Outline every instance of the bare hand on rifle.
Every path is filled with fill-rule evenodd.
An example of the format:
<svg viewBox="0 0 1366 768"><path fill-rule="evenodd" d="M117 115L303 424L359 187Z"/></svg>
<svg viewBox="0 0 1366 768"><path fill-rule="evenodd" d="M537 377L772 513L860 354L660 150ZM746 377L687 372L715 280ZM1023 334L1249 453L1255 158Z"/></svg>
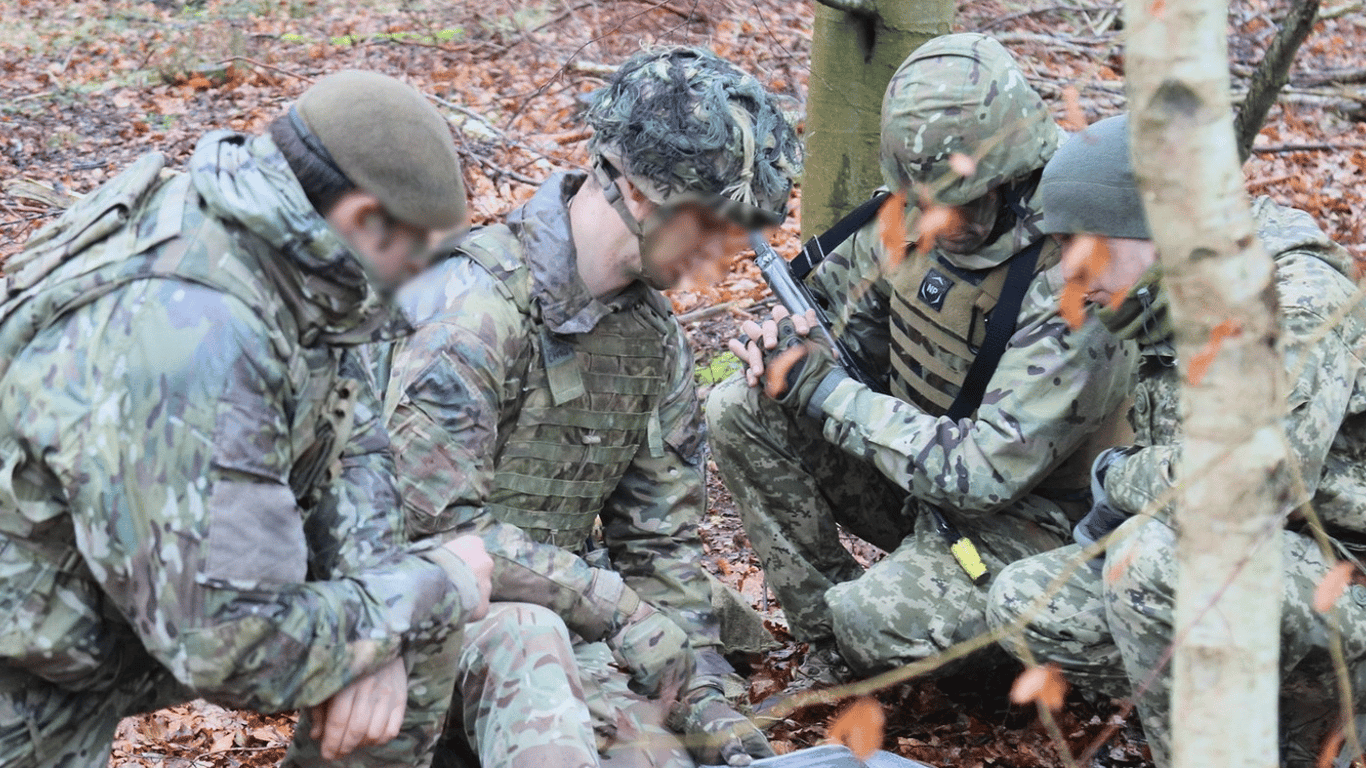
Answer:
<svg viewBox="0 0 1366 768"><path fill-rule="evenodd" d="M745 373L748 385L752 387L759 385L766 369L765 358L771 357L779 342L779 322L790 316L792 325L798 336L806 337L816 325L814 309L802 315L793 315L784 307L780 305L774 308L771 317L761 323L751 320L745 321L741 327L742 336L729 340L727 346L746 366Z"/></svg>

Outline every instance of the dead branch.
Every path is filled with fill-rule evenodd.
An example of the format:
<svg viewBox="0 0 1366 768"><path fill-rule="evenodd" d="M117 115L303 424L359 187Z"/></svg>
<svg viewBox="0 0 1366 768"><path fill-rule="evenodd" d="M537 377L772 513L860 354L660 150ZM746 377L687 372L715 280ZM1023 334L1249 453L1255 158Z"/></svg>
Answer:
<svg viewBox="0 0 1366 768"><path fill-rule="evenodd" d="M983 31L1000 26L1008 22L1025 17L1042 15L1050 13L1079 12L1108 12L1120 10L1120 5L1079 6L1053 5L1045 7L1025 10L997 17L980 26L979 31Z"/></svg>
<svg viewBox="0 0 1366 768"><path fill-rule="evenodd" d="M1312 29L1320 0L1296 0L1287 14L1248 85L1248 93L1235 119L1235 133L1237 138L1240 161L1245 161L1250 155L1253 143L1280 91L1288 81L1290 66L1299 47Z"/></svg>
<svg viewBox="0 0 1366 768"><path fill-rule="evenodd" d="M1314 87L1341 84L1351 84L1366 83L1366 68L1361 69L1333 70L1311 73L1312 76L1296 79L1295 84L1302 87Z"/></svg>
<svg viewBox="0 0 1366 768"><path fill-rule="evenodd" d="M217 63L218 67L224 65L239 61L253 66L273 71L302 80L310 84L314 81L312 77L300 74L290 70L262 62L252 58L244 56L232 56Z"/></svg>
<svg viewBox="0 0 1366 768"><path fill-rule="evenodd" d="M1314 142L1316 143L1284 144L1277 144L1258 146L1253 146L1250 152L1258 154L1268 154L1301 151L1352 151L1366 149L1366 143L1344 143Z"/></svg>

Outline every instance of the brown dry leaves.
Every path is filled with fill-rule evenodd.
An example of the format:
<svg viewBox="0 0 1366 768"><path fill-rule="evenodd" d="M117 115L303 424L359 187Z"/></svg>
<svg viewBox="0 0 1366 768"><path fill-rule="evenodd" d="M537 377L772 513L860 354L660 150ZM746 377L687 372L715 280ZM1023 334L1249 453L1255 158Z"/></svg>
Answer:
<svg viewBox="0 0 1366 768"><path fill-rule="evenodd" d="M847 746L859 760L865 760L882 747L886 720L882 706L877 700L865 696L857 699L838 715L831 724L828 731L830 740Z"/></svg>

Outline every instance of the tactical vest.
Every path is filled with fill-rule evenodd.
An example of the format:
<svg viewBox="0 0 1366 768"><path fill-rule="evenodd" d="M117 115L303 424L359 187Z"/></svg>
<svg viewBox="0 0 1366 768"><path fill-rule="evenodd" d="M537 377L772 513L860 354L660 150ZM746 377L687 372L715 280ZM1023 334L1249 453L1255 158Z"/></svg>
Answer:
<svg viewBox="0 0 1366 768"><path fill-rule="evenodd" d="M520 527L538 541L581 552L597 517L633 460L643 449L656 458L664 456L664 440L658 410L666 387L665 348L671 333L670 313L663 296L638 284L624 293L590 333L558 335L547 328L531 295L531 275L514 240L496 250L483 246L477 236L462 244L462 251L499 279L500 288L528 319L531 330L526 354L516 363L524 372L521 377L508 377L520 390L505 392L497 446L496 473L486 507L497 520Z"/></svg>
<svg viewBox="0 0 1366 768"><path fill-rule="evenodd" d="M891 276L890 338L891 344L890 391L894 396L912 403L933 416L945 415L963 385L969 368L980 347L1007 276L1011 260L989 269L966 270L948 263L936 251L926 255L911 255ZM1057 263L1061 255L1059 246L1051 239L1041 251L1036 268L1037 275Z"/></svg>
<svg viewBox="0 0 1366 768"><path fill-rule="evenodd" d="M337 378L339 352L325 346L302 348L295 319L262 279L263 265L256 255L271 247L239 227L225 227L194 209L200 203L187 174L161 179L164 157L152 152L72 207L5 264L8 272L0 282L0 376L4 375L13 359L44 329L73 311L140 279L171 278L205 286L240 299L273 328L271 342L288 367L296 404L291 426L293 464L289 482L301 506L313 503L326 475L338 473L340 455L350 434L356 391L351 382ZM81 684L93 690L118 669L101 655L119 651L108 646L109 620L118 625L124 620L111 610L75 546L74 534L56 478L25 451L11 431L0 427L0 568L7 576L0 588L0 607L17 595L25 601L27 616L42 616L43 628L16 625L0 615L0 656L39 673L50 660L66 660L65 672L71 672L71 659L88 659L89 675ZM34 648L35 638L46 638L44 648Z"/></svg>

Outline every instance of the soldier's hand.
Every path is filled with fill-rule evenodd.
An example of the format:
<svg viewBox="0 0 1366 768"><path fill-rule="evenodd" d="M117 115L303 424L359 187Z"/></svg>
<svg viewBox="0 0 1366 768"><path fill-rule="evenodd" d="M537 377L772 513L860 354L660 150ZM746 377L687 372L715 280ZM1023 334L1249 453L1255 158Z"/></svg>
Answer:
<svg viewBox="0 0 1366 768"><path fill-rule="evenodd" d="M631 688L641 694L665 703L667 707L681 692L691 676L694 664L694 658L685 633L675 622L646 603L642 602L636 610L606 642L625 664L632 677Z"/></svg>
<svg viewBox="0 0 1366 768"><path fill-rule="evenodd" d="M684 743L698 765L714 765L747 766L755 759L772 756L774 753L763 733L747 718L735 710L721 693L719 684L711 684L706 677L700 677L675 708L669 724L675 730L682 734Z"/></svg>
<svg viewBox="0 0 1366 768"><path fill-rule="evenodd" d="M797 335L805 337L816 324L814 309L802 315L791 315L785 307L778 305L773 311L771 317L761 324L751 320L744 321L741 327L742 336L728 341L727 346L745 365L747 383L752 387L757 385L762 379L768 354L779 345L779 324L784 318L791 317L791 326Z"/></svg>
<svg viewBox="0 0 1366 768"><path fill-rule="evenodd" d="M406 669L401 656L369 674L355 680L321 704L312 708L310 737L320 742L320 753L328 761L341 759L358 748L386 744L398 735L406 711L407 681Z"/></svg>
<svg viewBox="0 0 1366 768"><path fill-rule="evenodd" d="M482 538L476 536L468 535L459 537L445 543L445 548L460 558L468 566L475 577L480 597L480 602L477 608L468 616L468 620L479 620L487 614L491 593L491 582L493 563L486 551Z"/></svg>

